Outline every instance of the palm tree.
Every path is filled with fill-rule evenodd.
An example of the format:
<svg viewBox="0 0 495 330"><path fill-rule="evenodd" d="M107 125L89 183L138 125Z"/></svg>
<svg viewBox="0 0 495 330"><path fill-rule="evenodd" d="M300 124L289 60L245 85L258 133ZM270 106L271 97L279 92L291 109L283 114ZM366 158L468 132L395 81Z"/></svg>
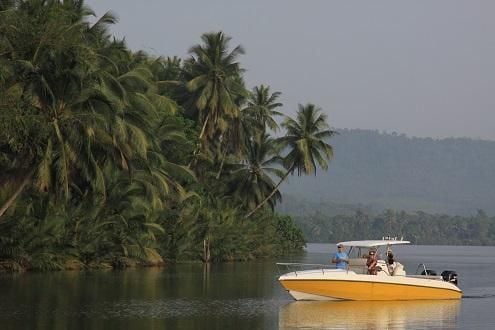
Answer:
<svg viewBox="0 0 495 330"><path fill-rule="evenodd" d="M279 129L278 125L272 116L281 116L282 113L275 111L276 107L281 107L282 103L275 102L281 93L277 91L270 95L270 87L262 85L255 87L249 94L247 100L247 106L242 109L240 117L229 120L229 125L222 137L220 146L221 160L220 168L216 177L219 179L225 159L226 153L229 152L238 156L243 152L247 152L248 156L253 150L253 145L262 143L266 140L265 133L268 128L274 131Z"/></svg>
<svg viewBox="0 0 495 330"><path fill-rule="evenodd" d="M88 69L95 58L82 37L88 30L81 20L74 21L74 11L62 10L63 5L57 2L18 2L8 11L1 13L2 47L0 51L12 69L13 74L3 78L8 86L16 87L20 92L17 98L18 108L8 109L12 112L2 111L2 116L20 118L21 123L26 118L35 120L27 121L29 134L38 129L43 134L34 134L31 144L25 143L21 148L22 152L15 158L14 162L23 161L24 166L19 168L12 181L19 183L14 193L0 209L0 217L35 176L41 190L47 190L47 182L51 180L51 168L55 169L56 182L66 196L68 195L70 164L74 162L79 148L74 148L73 142L81 146L85 143L78 134L81 122L88 120L87 116L76 117L82 114L81 107L97 94L88 85ZM15 125L8 127L10 140L19 138ZM36 12L40 15L34 16L31 12ZM55 10L59 15L54 15Z"/></svg>
<svg viewBox="0 0 495 330"><path fill-rule="evenodd" d="M191 57L185 64L186 89L191 93L190 102L187 106L197 113L198 122L201 127L199 140L210 139L226 130L228 123L228 119L239 117L239 108L235 101L246 92L239 78L243 71L236 60L245 50L239 45L229 52L228 47L231 38L220 32L203 34L201 38L204 43L192 47L189 51Z"/></svg>
<svg viewBox="0 0 495 330"><path fill-rule="evenodd" d="M22 2L12 16L5 14L0 25L0 30L4 31L1 52L13 70L2 70L2 79L9 85L20 91L17 102L22 106L11 114L1 108L3 115L19 118L30 117L29 128L20 131L14 124L9 127L6 141L13 141L19 152L7 145L13 164L23 163L11 177L17 186L0 209L0 218L29 184L33 185L42 191L52 191L59 197L69 198L71 187L78 186L79 190L89 188L105 193L105 183L101 168L105 162L111 162L121 169L128 170L132 159L147 159L154 127L153 122L159 121L158 108L173 107L168 99L152 91L152 73L142 65L133 65L134 58L121 42L111 41L106 29L107 25L115 21L111 14L106 14L92 26L85 19L90 12L78 3L55 2ZM30 15L29 12L40 12L38 16ZM30 139L24 138L27 130Z"/></svg>
<svg viewBox="0 0 495 330"><path fill-rule="evenodd" d="M274 144L274 140L265 134L258 139L250 138L247 143L245 159L241 164L235 165L231 171L231 179L229 183L231 187L231 192L250 209L254 209L268 194L274 190L275 184L272 177L282 178L284 174L282 170L272 166L280 163L281 160L276 151ZM276 201L281 199L281 193L277 190L268 203L273 210Z"/></svg>
<svg viewBox="0 0 495 330"><path fill-rule="evenodd" d="M274 131L278 131L279 127L273 116L282 116L282 114L274 109L282 106L283 104L275 101L280 97L281 93L279 92L270 93L270 87L262 85L253 88L252 92L249 94L247 106L243 109L243 113L249 118L253 125L260 125L262 129L260 130L264 131L268 128Z"/></svg>
<svg viewBox="0 0 495 330"><path fill-rule="evenodd" d="M284 158L284 166L287 170L285 174L269 195L250 212L246 216L246 218L250 216L265 204L277 192L280 185L289 175L295 172L299 175L316 173L317 165L325 170L328 168L328 162L333 156L333 151L332 146L323 141L337 133L330 129L326 121L326 115L321 113L321 109L310 103L304 106L299 104L296 120L287 117L281 126L287 130L286 135L276 140L282 148L288 148L288 153Z"/></svg>

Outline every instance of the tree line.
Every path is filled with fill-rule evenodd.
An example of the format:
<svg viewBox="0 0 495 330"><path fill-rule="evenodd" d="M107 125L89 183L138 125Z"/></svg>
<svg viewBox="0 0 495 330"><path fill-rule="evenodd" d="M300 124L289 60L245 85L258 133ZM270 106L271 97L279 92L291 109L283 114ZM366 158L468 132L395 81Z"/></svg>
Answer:
<svg viewBox="0 0 495 330"><path fill-rule="evenodd" d="M240 57L246 52L241 46L230 47L231 38L222 32L205 33L198 44L191 46L188 58L150 56L142 51L131 51L122 40L114 39L108 28L117 21L111 12L91 21L96 14L80 0L0 0L0 269L9 271L102 268L120 268L138 264L151 265L177 260L242 260L302 250L304 238L290 217L278 214L273 209L282 197L279 188L289 175L314 174L317 168L326 169L333 154L328 139L336 133L328 127L325 114L314 103L300 104L295 118L286 117L278 100L280 93L263 84L250 88L245 85Z"/></svg>
<svg viewBox="0 0 495 330"><path fill-rule="evenodd" d="M307 241L327 243L349 240L380 239L385 236L400 237L410 241L414 244L435 245L495 245L495 217L490 217L480 209L475 216L454 216L442 214L429 214L421 211L409 213L404 211L397 211L388 209L378 214L358 209L352 214L329 216L317 211L309 215L300 215L295 217L295 221L302 229Z"/></svg>

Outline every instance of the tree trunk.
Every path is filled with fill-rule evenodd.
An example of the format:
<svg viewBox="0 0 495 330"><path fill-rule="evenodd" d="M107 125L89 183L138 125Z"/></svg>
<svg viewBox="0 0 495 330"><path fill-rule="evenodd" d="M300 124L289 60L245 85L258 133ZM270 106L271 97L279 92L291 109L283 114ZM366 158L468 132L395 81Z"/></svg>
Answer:
<svg viewBox="0 0 495 330"><path fill-rule="evenodd" d="M218 180L220 178L222 170L223 170L224 163L226 156L227 150L226 148L222 155L222 159L219 170L217 173L216 178Z"/></svg>
<svg viewBox="0 0 495 330"><path fill-rule="evenodd" d="M15 201L22 192L26 186L29 182L34 172L30 172L24 179L20 185L16 190L12 196L8 199L0 209L0 219L8 209Z"/></svg>
<svg viewBox="0 0 495 330"><path fill-rule="evenodd" d="M201 140L204 134L205 134L206 128L209 118L209 113L206 118L201 131L199 136L199 140Z"/></svg>
<svg viewBox="0 0 495 330"><path fill-rule="evenodd" d="M268 196L258 205L250 212L243 218L248 218L253 214L270 199L271 199L278 189L279 186L285 181L288 176L292 171L293 170L293 166L292 166L281 179L279 182Z"/></svg>
<svg viewBox="0 0 495 330"><path fill-rule="evenodd" d="M203 125L198 139L199 141L197 148L194 152L193 155L193 157L188 165L188 168L190 168L196 161L201 148L201 140L203 137L205 133L207 124L209 119L209 114L208 114Z"/></svg>

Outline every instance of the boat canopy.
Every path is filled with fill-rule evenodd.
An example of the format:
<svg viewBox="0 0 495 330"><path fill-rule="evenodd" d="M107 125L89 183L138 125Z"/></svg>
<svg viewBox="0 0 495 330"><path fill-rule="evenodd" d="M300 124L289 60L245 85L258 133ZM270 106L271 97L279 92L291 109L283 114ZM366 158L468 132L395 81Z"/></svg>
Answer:
<svg viewBox="0 0 495 330"><path fill-rule="evenodd" d="M349 241L341 242L337 243L337 245L341 245L349 247L363 247L368 248L382 246L393 245L406 244L410 244L410 241L398 240L363 240L361 241Z"/></svg>

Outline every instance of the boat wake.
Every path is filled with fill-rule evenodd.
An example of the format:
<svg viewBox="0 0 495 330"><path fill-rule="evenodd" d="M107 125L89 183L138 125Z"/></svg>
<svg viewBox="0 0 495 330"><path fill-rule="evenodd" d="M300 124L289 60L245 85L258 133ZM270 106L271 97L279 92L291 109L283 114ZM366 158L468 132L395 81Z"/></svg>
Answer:
<svg viewBox="0 0 495 330"><path fill-rule="evenodd" d="M479 288L474 288L469 290L463 295L463 299L480 299L495 298L495 288L493 287L477 287Z"/></svg>
<svg viewBox="0 0 495 330"><path fill-rule="evenodd" d="M481 295L463 295L462 299L482 299L491 298L495 298L495 294L483 294Z"/></svg>

